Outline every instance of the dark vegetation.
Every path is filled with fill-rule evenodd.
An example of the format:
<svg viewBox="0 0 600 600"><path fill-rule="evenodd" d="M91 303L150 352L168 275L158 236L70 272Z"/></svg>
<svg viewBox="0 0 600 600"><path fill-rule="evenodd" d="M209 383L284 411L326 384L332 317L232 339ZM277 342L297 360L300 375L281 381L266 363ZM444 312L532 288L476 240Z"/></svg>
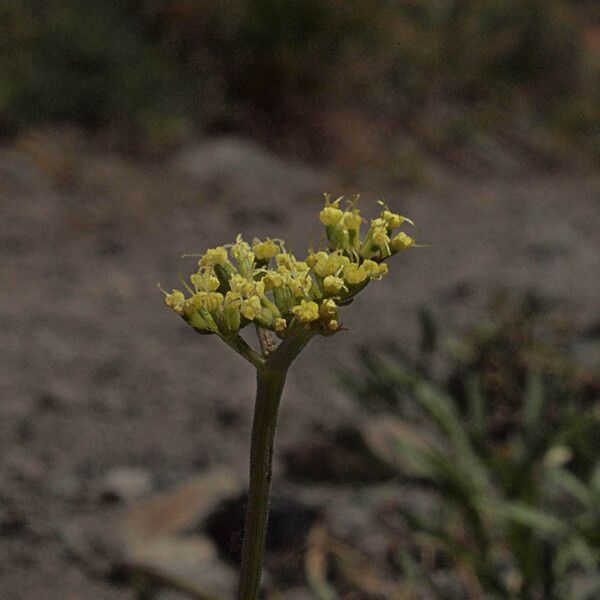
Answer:
<svg viewBox="0 0 600 600"><path fill-rule="evenodd" d="M437 598L500 598L589 599L598 597L600 557L600 463L598 452L600 437L600 379L573 360L573 338L563 324L549 320L539 299L531 297L518 304L500 299L488 320L451 345L444 375L434 374L434 359L439 353L435 326L427 312L422 314L423 338L420 356L410 358L394 344L380 351L362 350L359 373L345 374L343 379L350 392L368 413L384 413L387 423L396 423L389 441L390 460L395 463L399 475L416 486L420 500L398 502L396 515L407 524L412 542L400 548L395 559L397 567L421 594L426 590Z"/></svg>
<svg viewBox="0 0 600 600"><path fill-rule="evenodd" d="M350 146L368 162L376 152L396 161L415 151L397 142L399 132L415 140L420 149L442 156L466 145L485 148L499 142L536 150L542 155L550 149L573 148L596 151L600 118L600 63L593 3L559 0L404 0L398 3L379 0L280 2L276 0L193 1L189 0L108 0L100 3L89 0L15 0L0 7L0 126L5 135L53 121L75 123L90 129L112 132L122 143L144 143L152 149L168 146L193 132L216 133L234 131L256 136L288 153L344 163Z"/></svg>

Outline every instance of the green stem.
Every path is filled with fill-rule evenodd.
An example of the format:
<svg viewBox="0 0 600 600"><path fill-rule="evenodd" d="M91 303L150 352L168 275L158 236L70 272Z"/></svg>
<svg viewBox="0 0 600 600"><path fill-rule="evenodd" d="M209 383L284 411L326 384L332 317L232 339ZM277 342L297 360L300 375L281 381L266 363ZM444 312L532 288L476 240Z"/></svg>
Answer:
<svg viewBox="0 0 600 600"><path fill-rule="evenodd" d="M259 594L268 518L272 472L273 449L278 409L288 368L257 368L257 392L251 442L250 477L242 556L242 564L238 595L238 600L256 600Z"/></svg>

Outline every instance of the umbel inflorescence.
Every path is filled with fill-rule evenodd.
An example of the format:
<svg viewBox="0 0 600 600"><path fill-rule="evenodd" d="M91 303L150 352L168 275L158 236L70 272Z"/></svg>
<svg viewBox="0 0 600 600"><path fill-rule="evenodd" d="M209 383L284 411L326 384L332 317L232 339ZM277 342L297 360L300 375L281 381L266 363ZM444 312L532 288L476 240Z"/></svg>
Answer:
<svg viewBox="0 0 600 600"><path fill-rule="evenodd" d="M354 296L374 280L380 280L388 271L386 259L414 245L415 240L399 228L413 221L393 212L381 201L382 211L361 234L365 221L353 199L344 210L339 206L343 198L332 201L326 194L324 207L318 215L325 228L328 248L316 251L310 250L302 261L286 251L284 242L278 239L254 240L250 245L238 235L235 243L209 249L200 258L198 271L191 275L188 282L182 279L185 290L174 289L171 293L165 293L165 303L199 333L216 334L226 339L236 337L240 329L253 322L261 328L272 331L283 340L293 328L310 328L314 333L331 334L340 329L340 308L350 303Z"/></svg>

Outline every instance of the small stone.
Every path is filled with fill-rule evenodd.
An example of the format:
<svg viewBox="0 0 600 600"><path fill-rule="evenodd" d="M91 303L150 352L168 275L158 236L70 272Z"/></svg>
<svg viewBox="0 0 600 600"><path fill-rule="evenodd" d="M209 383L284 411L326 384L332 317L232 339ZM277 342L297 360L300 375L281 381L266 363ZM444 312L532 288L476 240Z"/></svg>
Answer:
<svg viewBox="0 0 600 600"><path fill-rule="evenodd" d="M192 530L199 523L224 499L239 492L241 488L241 483L232 471L224 469L214 469L198 475L175 489L155 496L131 508L127 515L125 525L127 534L132 540L153 538Z"/></svg>
<svg viewBox="0 0 600 600"><path fill-rule="evenodd" d="M194 590L196 596L213 595L220 598L231 597L235 589L237 577L236 571L221 561L213 544L205 536L166 536L150 540L145 540L130 546L126 559L127 564L140 576L143 584L154 583L175 593Z"/></svg>
<svg viewBox="0 0 600 600"><path fill-rule="evenodd" d="M102 500L110 503L123 502L127 502L138 499L152 491L153 485L152 475L146 470L141 468L123 466L112 469L106 473L101 485L100 495Z"/></svg>

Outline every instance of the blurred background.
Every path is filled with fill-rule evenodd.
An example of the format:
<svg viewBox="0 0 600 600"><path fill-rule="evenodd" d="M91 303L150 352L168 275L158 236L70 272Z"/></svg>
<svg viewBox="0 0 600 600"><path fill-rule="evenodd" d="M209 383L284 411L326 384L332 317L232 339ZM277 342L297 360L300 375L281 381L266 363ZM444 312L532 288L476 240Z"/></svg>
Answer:
<svg viewBox="0 0 600 600"><path fill-rule="evenodd" d="M595 0L302 0L126 0L0 0L0 596L7 600L232 598L239 556L254 385L252 370L216 339L199 337L164 308L157 282L168 288L194 267L194 259L179 257L243 236L282 237L300 254L319 241L322 194L361 194L362 209L373 216L378 198L416 221L419 247L396 258L389 274L344 311L344 334L314 341L293 367L281 411L263 597L271 599L590 599L600 597L600 10Z"/></svg>

